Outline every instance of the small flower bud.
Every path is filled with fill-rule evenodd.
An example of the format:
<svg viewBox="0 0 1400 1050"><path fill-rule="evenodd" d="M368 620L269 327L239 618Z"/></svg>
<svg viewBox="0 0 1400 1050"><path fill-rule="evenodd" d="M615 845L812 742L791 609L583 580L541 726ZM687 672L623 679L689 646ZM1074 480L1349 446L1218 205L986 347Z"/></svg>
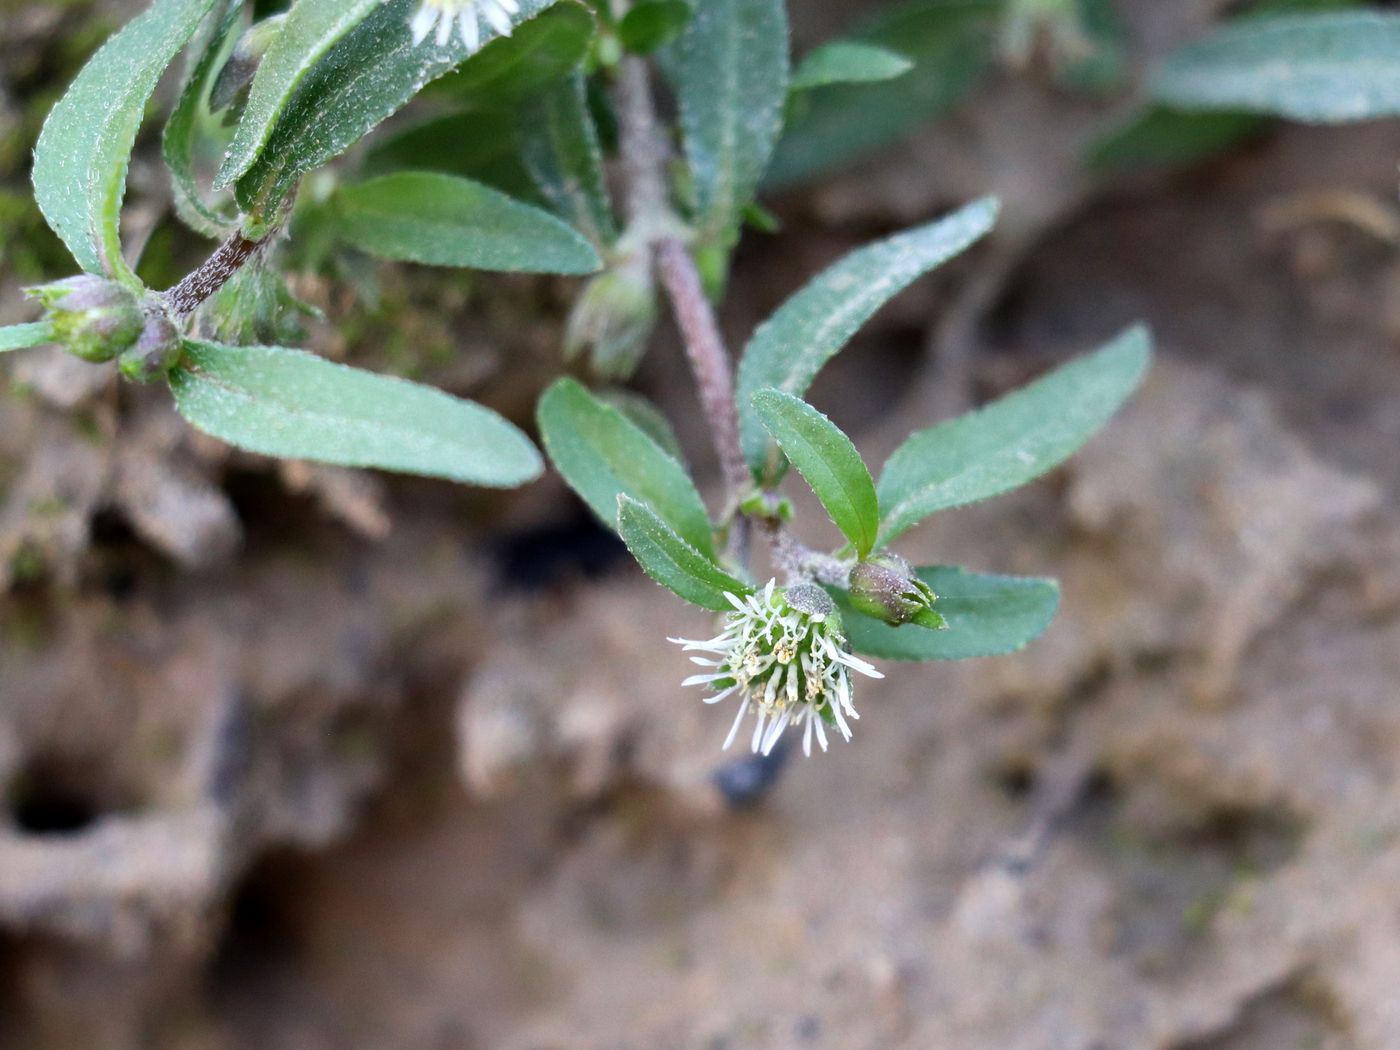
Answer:
<svg viewBox="0 0 1400 1050"><path fill-rule="evenodd" d="M918 577L905 559L891 552L884 552L857 564L851 571L848 583L851 603L858 610L892 625L916 622L932 627L942 626L942 617L931 609L938 597L927 584Z"/></svg>
<svg viewBox="0 0 1400 1050"><path fill-rule="evenodd" d="M629 256L588 282L570 315L565 336L565 358L572 360L585 350L589 351L592 371L601 379L625 380L634 373L644 354L657 317L656 294L649 266L644 256Z"/></svg>
<svg viewBox="0 0 1400 1050"><path fill-rule="evenodd" d="M82 275L28 289L26 293L46 307L48 322L52 325L55 341L77 357L93 363L108 361L116 357L136 340L142 329L143 314L135 293L114 281L89 275Z"/></svg>
<svg viewBox="0 0 1400 1050"><path fill-rule="evenodd" d="M156 307L147 312L146 321L134 345L120 356L118 368L124 376L137 382L148 383L163 378L178 361L182 351L182 343L179 332L163 310Z"/></svg>

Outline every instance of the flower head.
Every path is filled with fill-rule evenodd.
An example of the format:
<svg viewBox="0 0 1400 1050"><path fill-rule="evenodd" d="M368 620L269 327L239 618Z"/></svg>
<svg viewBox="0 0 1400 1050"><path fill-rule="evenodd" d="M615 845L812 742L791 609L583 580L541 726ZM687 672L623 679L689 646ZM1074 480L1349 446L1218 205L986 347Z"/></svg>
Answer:
<svg viewBox="0 0 1400 1050"><path fill-rule="evenodd" d="M752 750L768 755L789 726L804 726L803 749L810 756L813 734L824 752L827 748L826 724L830 724L848 741L851 736L849 721L859 717L852 703L850 670L875 678L884 677L873 666L849 653L835 606L821 588L804 584L779 589L772 580L762 589L743 598L726 594L735 611L726 614L722 633L707 641L669 639L687 650L711 654L691 657L693 663L710 670L686 679L684 685L706 685L716 692L704 702L715 703L737 693L741 704L723 748L731 747L747 714L752 710L756 719L751 741Z"/></svg>
<svg viewBox="0 0 1400 1050"><path fill-rule="evenodd" d="M468 51L476 51L481 42L478 17L483 18L498 34L505 36L511 33L513 26L511 18L520 11L518 0L421 0L420 7L410 23L410 29L414 44L419 44L435 31L435 42L440 47L447 45L456 29Z"/></svg>

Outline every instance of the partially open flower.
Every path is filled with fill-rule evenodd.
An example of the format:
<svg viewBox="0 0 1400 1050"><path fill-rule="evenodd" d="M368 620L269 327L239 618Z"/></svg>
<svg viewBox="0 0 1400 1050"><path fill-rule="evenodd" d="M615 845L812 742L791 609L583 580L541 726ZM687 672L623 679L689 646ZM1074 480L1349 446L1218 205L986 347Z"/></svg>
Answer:
<svg viewBox="0 0 1400 1050"><path fill-rule="evenodd" d="M730 748L751 709L756 715L751 745L753 751L769 754L789 725L804 727L803 750L810 756L813 734L824 751L828 746L826 726L831 725L848 741L851 735L849 721L859 718L852 701L850 670L875 678L884 677L873 666L849 653L837 610L826 593L814 585L798 585L782 590L771 581L762 589L744 598L726 594L735 610L726 614L722 633L707 641L669 639L689 651L705 652L713 658L694 656L692 662L709 670L686 679L683 685L706 685L716 692L705 703L717 703L737 693L742 701L723 748Z"/></svg>
<svg viewBox="0 0 1400 1050"><path fill-rule="evenodd" d="M511 18L520 11L518 0L421 0L420 7L409 25L414 43L419 44L435 31L435 42L440 47L447 45L456 29L468 50L475 51L481 43L478 16L485 19L497 33L504 36L511 33L513 26Z"/></svg>

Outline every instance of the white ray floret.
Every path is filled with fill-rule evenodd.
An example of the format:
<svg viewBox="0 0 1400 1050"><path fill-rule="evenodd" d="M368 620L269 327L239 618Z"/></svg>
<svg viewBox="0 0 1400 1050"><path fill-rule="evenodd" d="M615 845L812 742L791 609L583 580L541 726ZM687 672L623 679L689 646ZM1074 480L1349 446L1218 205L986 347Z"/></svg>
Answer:
<svg viewBox="0 0 1400 1050"><path fill-rule="evenodd" d="M821 750L828 750L827 722L847 741L851 736L849 722L859 718L853 704L850 671L876 678L884 677L872 665L848 652L837 612L822 593L806 594L798 609L789 600L789 593L770 580L764 588L744 597L725 594L735 611L726 614L722 632L708 640L669 639L687 651L708 654L689 658L706 671L686 677L682 685L701 685L713 690L704 702L717 703L738 692L739 708L723 746L727 750L737 738L745 719L751 712L756 716L749 745L755 753L769 754L789 727L802 730L804 753L810 755L814 735Z"/></svg>
<svg viewBox="0 0 1400 1050"><path fill-rule="evenodd" d="M447 46L456 30L469 51L476 51L482 45L479 19L483 19L500 35L509 35L513 29L512 17L520 12L519 0L421 0L420 6L409 24L414 45L420 44L432 34L438 47Z"/></svg>

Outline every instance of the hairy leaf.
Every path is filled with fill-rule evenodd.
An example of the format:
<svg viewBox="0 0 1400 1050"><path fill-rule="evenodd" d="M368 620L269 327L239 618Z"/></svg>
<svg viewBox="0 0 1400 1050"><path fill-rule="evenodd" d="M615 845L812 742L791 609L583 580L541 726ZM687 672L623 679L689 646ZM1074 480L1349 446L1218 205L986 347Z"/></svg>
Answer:
<svg viewBox="0 0 1400 1050"><path fill-rule="evenodd" d="M543 205L547 203L539 193L522 157L516 137L517 117L515 111L473 110L431 118L404 128L377 141L365 156L364 169L367 174L382 174L392 171L433 171L466 177L486 184L516 198Z"/></svg>
<svg viewBox="0 0 1400 1050"><path fill-rule="evenodd" d="M913 435L898 448L886 464L877 488L882 510L882 545L935 512L986 499L1018 487L1060 465L1107 422L1145 378L1151 352L1151 340L1145 328L1135 326L1101 349L1062 366L1033 383L978 410Z"/></svg>
<svg viewBox="0 0 1400 1050"><path fill-rule="evenodd" d="M217 0L158 0L111 38L91 58L47 117L35 151L33 173L36 200L48 223L68 247L84 271L109 274L132 284L140 283L122 258L118 223L129 159L147 104L162 74L195 32Z"/></svg>
<svg viewBox="0 0 1400 1050"><path fill-rule="evenodd" d="M916 279L963 251L992 229L998 210L997 201L986 197L945 218L853 252L808 283L757 330L745 350L738 371L737 396L745 454L752 469L760 475L771 469L771 447L750 406L750 398L760 389L773 388L797 396L805 392L821 368L877 310Z"/></svg>
<svg viewBox="0 0 1400 1050"><path fill-rule="evenodd" d="M458 34L439 47L433 35L414 46L408 27L420 0L383 0L346 34L304 75L283 107L255 160L237 182L237 196L244 208L269 218L304 173L335 157L412 99L424 86L457 66L470 55ZM558 0L520 0L520 13L511 19L518 26ZM481 40L483 48L498 36L493 29L482 23Z"/></svg>
<svg viewBox="0 0 1400 1050"><path fill-rule="evenodd" d="M784 0L703 0L674 47L670 69L675 82L687 158L694 181L699 225L709 234L720 234L737 224L741 211L751 200L771 158L780 131L789 78L788 30Z"/></svg>
<svg viewBox="0 0 1400 1050"><path fill-rule="evenodd" d="M616 409L654 441L660 448L684 467L686 460L681 444L670 422L657 406L644 397L624 388L615 387L597 391L598 399L607 405Z"/></svg>
<svg viewBox="0 0 1400 1050"><path fill-rule="evenodd" d="M521 112L515 124L523 160L538 190L548 200L553 210L600 248L609 246L618 235L607 190L597 132L587 102L583 74L579 73L535 97Z"/></svg>
<svg viewBox="0 0 1400 1050"><path fill-rule="evenodd" d="M162 143L163 156L172 176L174 207L179 218L194 231L211 238L220 238L231 232L236 222L235 217L206 202L196 179L194 160L198 130L222 62L226 59L235 31L241 23L243 6L240 0L223 0L222 9L215 10L205 39L195 41L196 60L191 66L182 86L177 104L165 126Z"/></svg>
<svg viewBox="0 0 1400 1050"><path fill-rule="evenodd" d="M230 186L251 167L265 146L297 87L318 62L377 7L382 0L296 0L289 10L282 28L261 60L236 132L214 184L216 189Z"/></svg>
<svg viewBox="0 0 1400 1050"><path fill-rule="evenodd" d="M536 478L543 468L538 452L519 429L490 410L426 386L350 368L303 352L275 347L233 347L194 341L187 343L185 359L169 378L179 412L198 429L240 448L272 456L433 476L484 486L515 487Z"/></svg>
<svg viewBox="0 0 1400 1050"><path fill-rule="evenodd" d="M952 660L1000 655L1020 650L1046 630L1058 609L1060 592L1055 580L978 574L954 567L926 567L915 571L938 595L937 609L946 621L947 629L931 630L911 624L895 627L853 609L844 591L831 591L841 609L848 640L855 651L878 658L915 661Z"/></svg>
<svg viewBox="0 0 1400 1050"><path fill-rule="evenodd" d="M1276 115L1307 122L1340 123L1400 115L1400 14L1365 11L1310 14L1243 20L1225 27L1209 39L1187 46L1169 58L1152 80L1152 93L1158 101L1181 108L1224 109Z"/></svg>
<svg viewBox="0 0 1400 1050"><path fill-rule="evenodd" d="M617 517L619 533L630 551L648 576L685 600L708 609L723 611L732 608L725 593L742 596L751 592L749 587L725 572L710 559L684 540L650 507L625 495L619 495Z"/></svg>
<svg viewBox="0 0 1400 1050"><path fill-rule="evenodd" d="M477 107L506 108L566 78L586 57L596 29L596 18L588 7L574 0L563 0L521 26L508 37L498 37L454 71L432 84L427 93L436 98L453 98Z"/></svg>
<svg viewBox="0 0 1400 1050"><path fill-rule="evenodd" d="M797 397L771 389L757 392L751 400L759 420L778 443L784 453L812 488L833 521L854 546L859 557L864 558L873 548L879 528L880 517L874 482L853 443L829 418Z"/></svg>
<svg viewBox="0 0 1400 1050"><path fill-rule="evenodd" d="M582 274L598 270L602 263L593 247L571 227L546 212L514 200L477 182L439 173L409 172L388 175L342 189L336 197L339 234L360 250L385 258L429 264L505 271Z"/></svg>
<svg viewBox="0 0 1400 1050"><path fill-rule="evenodd" d="M557 380L542 396L537 411L541 436L550 458L564 479L605 523L615 526L619 494L645 502L692 547L713 558L712 528L702 501L684 467L619 410L598 400L578 382L567 378Z"/></svg>

